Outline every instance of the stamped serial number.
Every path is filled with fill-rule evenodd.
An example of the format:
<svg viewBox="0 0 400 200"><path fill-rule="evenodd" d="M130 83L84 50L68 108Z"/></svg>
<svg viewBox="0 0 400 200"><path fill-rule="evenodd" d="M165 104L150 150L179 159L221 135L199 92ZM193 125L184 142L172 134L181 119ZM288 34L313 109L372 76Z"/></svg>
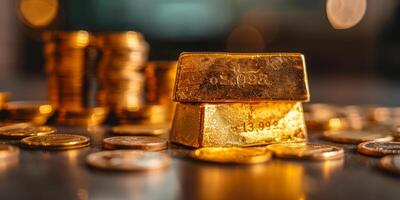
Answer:
<svg viewBox="0 0 400 200"><path fill-rule="evenodd" d="M243 122L242 124L235 126L231 126L231 131L238 132L245 132L262 131L271 126L275 126L278 125L278 121L274 121L264 122L260 121L262 122Z"/></svg>

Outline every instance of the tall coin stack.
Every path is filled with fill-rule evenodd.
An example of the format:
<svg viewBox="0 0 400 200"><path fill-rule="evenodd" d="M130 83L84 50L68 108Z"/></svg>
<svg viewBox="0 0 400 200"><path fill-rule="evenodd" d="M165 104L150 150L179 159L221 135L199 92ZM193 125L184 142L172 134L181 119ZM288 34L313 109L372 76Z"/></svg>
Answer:
<svg viewBox="0 0 400 200"><path fill-rule="evenodd" d="M51 104L61 110L72 110L74 111L86 108L87 102L87 98L85 89L87 84L86 73L86 49L89 45L90 39L89 33L85 31L75 31L71 32L45 32L43 36L44 43L45 41L44 53L46 61L45 67L48 79L49 100Z"/></svg>
<svg viewBox="0 0 400 200"><path fill-rule="evenodd" d="M172 142L194 147L239 146L248 146L287 142L305 142L307 136L301 103L309 100L309 94L303 54L291 53L248 54L214 53L182 53L179 58L173 99L177 102L170 138Z"/></svg>
<svg viewBox="0 0 400 200"><path fill-rule="evenodd" d="M90 108L90 83L90 74L88 71L88 57L87 52L91 37L89 33L85 31L71 31L67 32L61 31L54 31L43 33L45 63L45 67L48 79L48 92L50 104L55 107L58 113L56 119L57 123L68 125L93 125L101 123L105 119L106 112L104 108Z"/></svg>
<svg viewBox="0 0 400 200"><path fill-rule="evenodd" d="M124 32L101 34L97 35L95 45L101 51L101 58L98 65L97 72L97 77L100 84L100 88L97 94L97 98L99 105L108 107L118 119L122 119L129 118L130 113L136 113L144 107L145 103L145 77L144 70L147 59L148 45L141 34L133 31L127 31L129 32Z"/></svg>
<svg viewBox="0 0 400 200"><path fill-rule="evenodd" d="M145 123L156 124L167 124L169 127L174 113L175 104L172 100L173 91L177 65L177 61L152 61L147 63L145 70L146 78L146 101L147 105L145 110L147 110L147 117L146 114L143 118Z"/></svg>

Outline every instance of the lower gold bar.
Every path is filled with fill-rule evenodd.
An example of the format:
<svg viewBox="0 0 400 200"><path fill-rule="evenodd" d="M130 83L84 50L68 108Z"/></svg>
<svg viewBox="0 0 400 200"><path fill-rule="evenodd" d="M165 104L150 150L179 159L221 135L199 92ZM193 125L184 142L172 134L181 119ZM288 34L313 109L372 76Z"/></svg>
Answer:
<svg viewBox="0 0 400 200"><path fill-rule="evenodd" d="M182 103L177 103L170 138L171 142L193 147L237 146L252 146L275 143L286 142L301 142L306 141L307 136L301 103L291 102L269 103L223 103L219 104L199 103L194 104Z"/></svg>

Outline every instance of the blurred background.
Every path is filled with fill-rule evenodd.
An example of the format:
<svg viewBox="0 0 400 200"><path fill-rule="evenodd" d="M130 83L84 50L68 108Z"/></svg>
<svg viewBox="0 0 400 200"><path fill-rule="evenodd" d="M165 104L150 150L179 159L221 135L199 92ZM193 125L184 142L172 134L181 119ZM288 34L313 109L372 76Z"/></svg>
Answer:
<svg viewBox="0 0 400 200"><path fill-rule="evenodd" d="M47 27L35 28L28 26L21 17L18 8L18 0L1 0L0 5L0 91L10 91L12 100L47 100L46 77L44 71L44 59L42 55L43 44L40 36L43 30L87 30L93 32L106 32L132 30L142 32L150 46L149 60L176 60L182 51L218 51L241 52L299 52L304 54L306 58L312 102L324 102L342 104L369 104L400 105L400 36L400 2L395 0L367 1L367 9L364 17L356 26L345 30L336 30L329 23L325 9L326 1L304 0L300 1L284 0L116 0L59 0L55 18Z"/></svg>

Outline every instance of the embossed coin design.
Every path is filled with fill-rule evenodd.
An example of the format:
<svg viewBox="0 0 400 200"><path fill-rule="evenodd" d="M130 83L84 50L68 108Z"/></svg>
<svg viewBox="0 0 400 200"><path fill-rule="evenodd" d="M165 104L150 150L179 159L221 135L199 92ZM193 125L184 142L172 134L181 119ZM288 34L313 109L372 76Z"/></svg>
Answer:
<svg viewBox="0 0 400 200"><path fill-rule="evenodd" d="M114 134L121 135L160 135L167 134L169 131L169 125L118 125L120 126L115 126L111 129Z"/></svg>
<svg viewBox="0 0 400 200"><path fill-rule="evenodd" d="M133 171L153 170L160 169L167 167L171 164L171 158L166 153L158 152L148 152L137 150L116 150L112 151L102 151L94 153L89 154L86 159L87 164L93 167L105 170Z"/></svg>
<svg viewBox="0 0 400 200"><path fill-rule="evenodd" d="M28 137L21 140L21 144L22 143L24 147L30 148L34 148L54 150L60 150L69 149L80 148L84 147L89 146L89 141L91 140L87 137L78 135L66 134L51 134L53 135L38 136Z"/></svg>
<svg viewBox="0 0 400 200"><path fill-rule="evenodd" d="M34 126L28 123L16 123L18 124L13 124L0 127L0 137L11 138L20 138L34 136L39 136L51 134L56 132L57 131L53 128L48 126Z"/></svg>
<svg viewBox="0 0 400 200"><path fill-rule="evenodd" d="M329 145L321 144L299 143L287 143L285 144L274 144L267 146L267 149L272 151L276 157L285 158L298 158L303 159L320 160L324 160L335 159L343 157L344 153L343 148L338 147Z"/></svg>
<svg viewBox="0 0 400 200"><path fill-rule="evenodd" d="M15 157L19 155L19 148L11 145L8 145L0 144L0 159L7 159Z"/></svg>
<svg viewBox="0 0 400 200"><path fill-rule="evenodd" d="M390 156L386 156L380 159L379 164L380 168L381 168L386 171L393 173L400 174L400 156L398 155L388 155Z"/></svg>
<svg viewBox="0 0 400 200"><path fill-rule="evenodd" d="M232 147L205 147L207 148L202 148L195 150L190 153L190 157L194 159L209 162L221 163L242 164L253 164L260 163L268 161L272 157L272 153L263 149L246 148Z"/></svg>
<svg viewBox="0 0 400 200"><path fill-rule="evenodd" d="M323 134L324 138L331 141L336 142L343 143L358 144L363 142L372 141L389 141L393 140L393 136L389 134L379 133L380 132L364 131L325 131Z"/></svg>
<svg viewBox="0 0 400 200"><path fill-rule="evenodd" d="M366 142L360 143L357 147L358 152L362 153L363 154L375 156L380 156L396 154L400 154L400 142L383 142L369 141L371 142Z"/></svg>
<svg viewBox="0 0 400 200"><path fill-rule="evenodd" d="M157 137L139 136L118 136L114 137L106 138L103 141L103 145L105 149L138 149L148 151L158 151L162 150L167 149L168 145L168 143L166 139L161 138Z"/></svg>

